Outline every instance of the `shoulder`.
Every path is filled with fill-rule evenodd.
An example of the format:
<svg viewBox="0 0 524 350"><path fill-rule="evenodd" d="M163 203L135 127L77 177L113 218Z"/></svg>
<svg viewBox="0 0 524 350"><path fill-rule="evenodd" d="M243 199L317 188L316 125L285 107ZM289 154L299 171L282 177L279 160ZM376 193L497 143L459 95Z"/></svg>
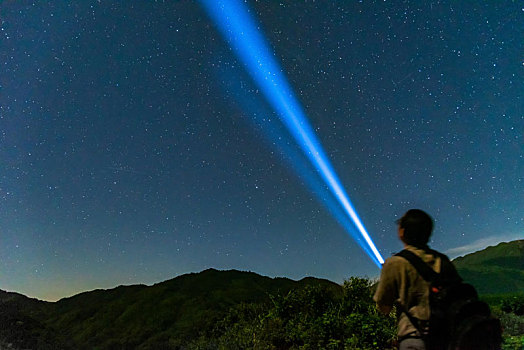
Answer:
<svg viewBox="0 0 524 350"><path fill-rule="evenodd" d="M386 259L383 265L384 266L393 266L397 265L402 264L406 261L406 259L400 256L394 255Z"/></svg>
<svg viewBox="0 0 524 350"><path fill-rule="evenodd" d="M384 264L382 266L382 272L388 274L397 271L397 272L406 268L409 264L409 262L404 258L400 256L394 255L385 260Z"/></svg>
<svg viewBox="0 0 524 350"><path fill-rule="evenodd" d="M450 262L450 260L447 255L444 254L438 251L433 249L429 249L428 252L429 253L437 257L439 257L444 261Z"/></svg>
<svg viewBox="0 0 524 350"><path fill-rule="evenodd" d="M455 269L453 264L451 260L450 260L448 256L438 251L434 250L430 250L429 252L435 256L441 259L441 264L443 271L444 272Z"/></svg>

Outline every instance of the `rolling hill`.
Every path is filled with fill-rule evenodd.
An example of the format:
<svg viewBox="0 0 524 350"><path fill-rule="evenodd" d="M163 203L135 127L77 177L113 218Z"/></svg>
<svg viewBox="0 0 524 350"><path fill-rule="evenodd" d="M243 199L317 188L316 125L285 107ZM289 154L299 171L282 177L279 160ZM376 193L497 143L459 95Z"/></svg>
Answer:
<svg viewBox="0 0 524 350"><path fill-rule="evenodd" d="M516 240L518 241L505 242L462 257L452 260L458 271L465 281L475 286L480 294L489 294L512 293L520 292L524 291L524 240Z"/></svg>
<svg viewBox="0 0 524 350"><path fill-rule="evenodd" d="M210 269L197 273L186 274L151 286L142 285L122 286L107 290L96 290L83 293L51 303L29 298L20 294L0 291L0 348L21 349L154 349L158 348L183 349L188 341L201 337L206 338L214 328L233 308L245 305L258 305L264 308L273 305L275 296L285 296L291 291L305 290L311 287L318 287L338 300L345 299L343 286L327 280L312 278L307 278L297 281L285 278L268 278L255 273L232 270L224 271ZM480 294L515 293L524 291L524 240L500 244L456 259L454 263L462 277L477 288ZM296 299L297 304L313 302L307 298L303 301Z"/></svg>
<svg viewBox="0 0 524 350"><path fill-rule="evenodd" d="M150 286L141 285L123 286L108 290L96 290L83 293L51 303L28 298L16 293L0 292L0 350L10 344L12 348L55 349L132 348L155 348L155 344L169 344L175 347L177 342L183 342L213 328L214 324L225 316L230 308L241 303L269 303L272 295L286 295L290 290L319 285L337 295L342 295L342 286L324 279L308 278L297 281L285 278L272 278L261 276L255 273L232 270L228 271L220 271L209 269L198 273L187 274Z"/></svg>

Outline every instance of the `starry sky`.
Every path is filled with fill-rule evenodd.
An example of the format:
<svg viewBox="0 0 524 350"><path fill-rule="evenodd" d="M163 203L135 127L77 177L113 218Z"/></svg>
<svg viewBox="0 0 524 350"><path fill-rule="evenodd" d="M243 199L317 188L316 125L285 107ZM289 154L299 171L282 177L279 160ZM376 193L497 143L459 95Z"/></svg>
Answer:
<svg viewBox="0 0 524 350"><path fill-rule="evenodd" d="M377 277L379 269L337 221L293 165L292 140L273 136L254 121L253 116L277 124L279 120L198 1L8 1L0 3L0 288L49 301L89 290L127 284L153 284L182 274L211 268L241 270L297 279L310 275L338 282L355 275ZM246 3L274 53L363 222L384 258L401 249L394 221L410 208L420 208L433 215L436 225L430 246L455 257L500 242L524 237L524 207L524 7L517 1L250 1Z"/></svg>

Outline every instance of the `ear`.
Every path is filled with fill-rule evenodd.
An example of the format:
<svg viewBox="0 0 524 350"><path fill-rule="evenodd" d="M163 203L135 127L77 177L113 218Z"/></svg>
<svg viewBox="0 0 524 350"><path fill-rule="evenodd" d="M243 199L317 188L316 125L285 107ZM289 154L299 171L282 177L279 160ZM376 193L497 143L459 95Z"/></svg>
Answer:
<svg viewBox="0 0 524 350"><path fill-rule="evenodd" d="M404 242L404 231L405 231L403 227L402 229L399 225L398 230L398 236L401 241Z"/></svg>

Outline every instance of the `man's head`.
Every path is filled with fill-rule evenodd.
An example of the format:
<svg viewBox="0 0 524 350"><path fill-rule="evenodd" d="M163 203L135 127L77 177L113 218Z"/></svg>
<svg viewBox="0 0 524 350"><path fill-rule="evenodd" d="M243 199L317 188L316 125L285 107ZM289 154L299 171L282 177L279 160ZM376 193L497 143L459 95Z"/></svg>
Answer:
<svg viewBox="0 0 524 350"><path fill-rule="evenodd" d="M399 234L401 239L404 243L418 247L423 247L427 245L433 229L433 220L428 214L421 210L417 209L409 209L397 222L399 229Z"/></svg>

